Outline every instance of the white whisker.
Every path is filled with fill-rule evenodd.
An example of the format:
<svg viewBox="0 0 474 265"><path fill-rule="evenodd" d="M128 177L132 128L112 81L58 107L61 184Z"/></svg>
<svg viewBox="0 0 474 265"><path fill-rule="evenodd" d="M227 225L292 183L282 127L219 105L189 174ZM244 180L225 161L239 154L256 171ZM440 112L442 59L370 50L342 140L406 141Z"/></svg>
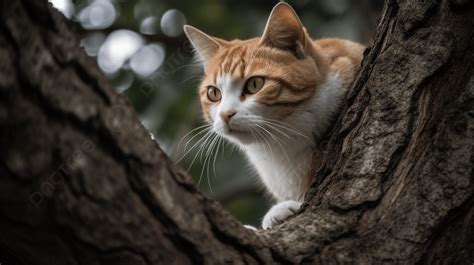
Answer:
<svg viewBox="0 0 474 265"><path fill-rule="evenodd" d="M208 150L206 153L205 159L203 165L200 176L200 180L201 179L204 173L205 168L206 169L207 175L208 184L211 194L213 194L212 188L210 184L209 174L210 162L212 156L212 152L219 138L219 135L215 134L215 136L212 141Z"/></svg>
<svg viewBox="0 0 474 265"><path fill-rule="evenodd" d="M182 137L178 143L177 148L178 149L179 149L181 144L186 138L187 137L191 134L197 130L202 129L201 131L196 134L192 137L189 139L191 140L198 135L204 131L205 131L206 128L212 126L209 124L205 124L193 129L187 133ZM186 151L186 146L185 149Z"/></svg>
<svg viewBox="0 0 474 265"><path fill-rule="evenodd" d="M185 146L185 153L175 162L178 163L185 157L198 145L204 140L202 139L207 139L213 132L210 130L208 130L204 136L200 139L187 151L186 152L187 144ZM200 131L199 135L201 133Z"/></svg>
<svg viewBox="0 0 474 265"><path fill-rule="evenodd" d="M192 161L191 166L199 155L200 152L202 157L202 150L204 149L205 145L208 141L213 141L217 135L215 134L211 134L211 135L207 137L206 141L201 146L199 150L196 154ZM199 178L197 186L199 187L202 179L202 172ZM189 167L187 171L189 171ZM214 138L211 137L215 136L214 137ZM212 140L209 140L210 139ZM204 167L203 168L204 170Z"/></svg>
<svg viewBox="0 0 474 265"><path fill-rule="evenodd" d="M289 171L290 172L294 172L294 165L292 165L291 161L286 151L286 150L281 143L279 139L272 134L272 133L267 130L262 131L265 132L271 136L280 147L288 163L291 167ZM257 126L263 129L264 128L258 125Z"/></svg>
<svg viewBox="0 0 474 265"><path fill-rule="evenodd" d="M275 155L274 157L273 149L272 149L270 144L266 138L264 133L262 133L258 132L258 129L257 132L261 135L262 135L262 139L265 141L266 145L267 147L268 145L268 149L269 149L272 156L272 160L275 160ZM265 149L265 155L268 155L266 154L267 152L265 147ZM260 125L259 127L261 128Z"/></svg>

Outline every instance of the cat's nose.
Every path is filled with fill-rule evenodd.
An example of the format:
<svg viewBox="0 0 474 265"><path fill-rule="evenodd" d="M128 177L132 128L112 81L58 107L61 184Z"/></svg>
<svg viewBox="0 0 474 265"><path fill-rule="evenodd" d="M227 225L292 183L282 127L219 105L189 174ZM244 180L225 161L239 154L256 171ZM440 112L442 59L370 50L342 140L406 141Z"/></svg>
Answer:
<svg viewBox="0 0 474 265"><path fill-rule="evenodd" d="M223 111L219 113L221 114L220 115L224 122L227 123L228 123L231 118L236 114L236 111Z"/></svg>

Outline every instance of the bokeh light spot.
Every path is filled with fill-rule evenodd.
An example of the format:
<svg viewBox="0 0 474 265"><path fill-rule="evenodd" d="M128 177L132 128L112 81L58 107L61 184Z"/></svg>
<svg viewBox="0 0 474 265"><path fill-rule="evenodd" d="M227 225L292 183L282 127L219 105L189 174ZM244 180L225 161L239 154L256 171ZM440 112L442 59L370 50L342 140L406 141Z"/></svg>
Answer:
<svg viewBox="0 0 474 265"><path fill-rule="evenodd" d="M140 32L143 34L149 35L153 35L157 33L159 29L159 22L157 18L153 16L151 16L142 20L141 24L140 25Z"/></svg>
<svg viewBox="0 0 474 265"><path fill-rule="evenodd" d="M117 16L117 12L114 6L110 1L106 0L94 0L93 2L80 11L79 16L79 20L83 28L88 29L103 29L108 27L113 24Z"/></svg>
<svg viewBox="0 0 474 265"><path fill-rule="evenodd" d="M121 75L119 75L117 79L112 82L116 91L120 93L122 93L127 89L133 84L135 78L133 73L129 71L127 72L126 72Z"/></svg>
<svg viewBox="0 0 474 265"><path fill-rule="evenodd" d="M165 50L162 45L156 44L151 44L141 48L132 58L130 62L131 67L134 72L141 76L148 76L158 69L162 64L165 58Z"/></svg>
<svg viewBox="0 0 474 265"><path fill-rule="evenodd" d="M178 10L174 9L170 9L164 13L161 19L161 28L164 34L170 37L176 37L183 33L183 27L186 23L186 20L184 14Z"/></svg>
<svg viewBox="0 0 474 265"><path fill-rule="evenodd" d="M72 2L72 0L49 0L55 8L56 8L61 12L63 13L65 17L70 18L71 18L74 12L74 6Z"/></svg>
<svg viewBox="0 0 474 265"><path fill-rule="evenodd" d="M106 38L105 34L104 34L100 32L94 32L89 34L88 34L83 38L81 42L81 46L83 46L86 52L89 56L97 56L100 48L104 42Z"/></svg>
<svg viewBox="0 0 474 265"><path fill-rule="evenodd" d="M101 69L105 72L109 74L115 73L117 71L123 66L125 62L131 58L144 44L144 40L140 35L133 31L127 30L118 30L113 32L108 36L106 40L102 46L99 50L98 57L98 63Z"/></svg>

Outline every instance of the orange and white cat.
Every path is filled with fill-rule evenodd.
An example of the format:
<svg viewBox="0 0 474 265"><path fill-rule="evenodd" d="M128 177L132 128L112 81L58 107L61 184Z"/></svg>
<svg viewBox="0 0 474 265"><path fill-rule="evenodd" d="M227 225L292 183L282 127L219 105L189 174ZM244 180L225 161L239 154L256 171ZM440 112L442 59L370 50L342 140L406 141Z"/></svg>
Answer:
<svg viewBox="0 0 474 265"><path fill-rule="evenodd" d="M300 207L319 162L321 152L318 148L318 141L331 125L361 63L364 47L354 42L338 39L328 39L312 40L306 32L300 20L290 5L281 1L272 10L263 34L260 38L227 41L210 36L191 26L185 26L184 30L204 66L204 77L200 86L199 94L205 119L211 124L214 132L224 137L241 148L257 171L263 183L278 203L271 208L263 218L262 227L267 229L281 222L290 216Z"/></svg>

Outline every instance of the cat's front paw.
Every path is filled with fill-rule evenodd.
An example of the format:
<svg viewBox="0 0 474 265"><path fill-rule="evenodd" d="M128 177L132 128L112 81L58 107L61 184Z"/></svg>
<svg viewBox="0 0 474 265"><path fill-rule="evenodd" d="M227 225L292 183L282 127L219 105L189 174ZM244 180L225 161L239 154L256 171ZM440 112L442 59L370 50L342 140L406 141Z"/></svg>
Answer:
<svg viewBox="0 0 474 265"><path fill-rule="evenodd" d="M299 209L302 204L302 203L295 201L290 200L288 201L284 201L277 204L273 206L270 209L265 215L262 222L262 228L264 229L268 229L282 222L295 213Z"/></svg>

